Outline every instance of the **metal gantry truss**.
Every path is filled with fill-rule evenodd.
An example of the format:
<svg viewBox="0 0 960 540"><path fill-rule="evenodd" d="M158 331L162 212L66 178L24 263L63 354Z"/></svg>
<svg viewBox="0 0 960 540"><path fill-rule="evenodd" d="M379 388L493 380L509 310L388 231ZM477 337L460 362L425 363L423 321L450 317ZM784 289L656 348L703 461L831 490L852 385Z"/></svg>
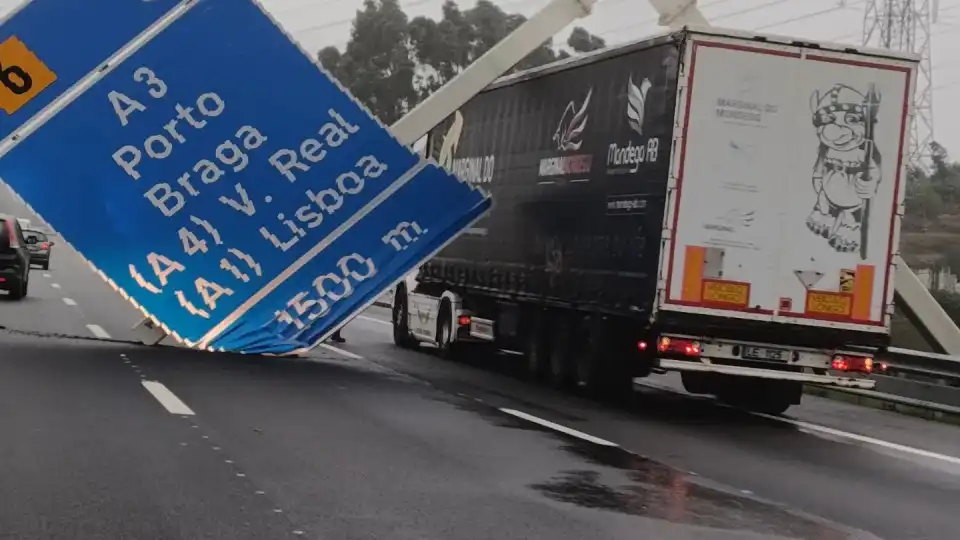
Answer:
<svg viewBox="0 0 960 540"><path fill-rule="evenodd" d="M871 46L918 54L921 58L913 103L913 117L911 122L910 161L913 166L927 171L931 163L931 144L934 140L933 95L933 72L931 60L931 28L936 19L938 0L868 0L864 14L862 45Z"/></svg>

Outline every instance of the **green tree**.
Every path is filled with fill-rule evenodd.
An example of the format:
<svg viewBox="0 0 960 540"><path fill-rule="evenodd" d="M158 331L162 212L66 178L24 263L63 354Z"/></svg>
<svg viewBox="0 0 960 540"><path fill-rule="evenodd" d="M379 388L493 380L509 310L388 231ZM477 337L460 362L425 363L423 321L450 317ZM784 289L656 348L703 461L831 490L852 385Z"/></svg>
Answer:
<svg viewBox="0 0 960 540"><path fill-rule="evenodd" d="M417 82L420 95L423 99L461 72L510 33L525 22L526 18L519 14L509 14L489 0L479 0L475 6L463 12L454 0L448 0L443 4L441 17L439 21L426 17L418 17L411 21L410 28L411 42L417 62L423 67ZM549 40L518 63L511 71L539 66L569 55L554 51L552 40Z"/></svg>
<svg viewBox="0 0 960 540"><path fill-rule="evenodd" d="M932 295L938 302L951 319L956 323L960 323L960 294L946 291L931 291Z"/></svg>
<svg viewBox="0 0 960 540"><path fill-rule="evenodd" d="M918 218L925 221L934 221L944 212L944 203L939 191L936 187L927 181L924 181L913 190L912 190L906 202L906 211L911 218Z"/></svg>
<svg viewBox="0 0 960 540"><path fill-rule="evenodd" d="M943 266L948 269L955 275L960 274L960 244L954 244L947 246L943 252Z"/></svg>
<svg viewBox="0 0 960 540"><path fill-rule="evenodd" d="M416 67L410 52L409 20L397 0L364 0L363 8L357 12L351 33L351 38L342 54L336 47L327 47L319 52L318 57L321 63L362 102L385 123L389 124L397 120L416 103L417 95L413 85Z"/></svg>
<svg viewBox="0 0 960 540"><path fill-rule="evenodd" d="M363 9L357 12L350 40L342 53L334 47L324 48L318 55L322 64L386 123L392 123L419 101L424 99L462 71L526 20L522 15L508 13L489 0L480 0L470 9L462 11L454 0L447 0L442 7L442 15L438 21L424 16L408 20L396 0L365 0ZM569 56L568 51L556 51L551 40L514 65L514 70L531 68ZM606 46L603 40L578 27L570 36L568 46L575 52L585 52Z"/></svg>
<svg viewBox="0 0 960 540"><path fill-rule="evenodd" d="M933 167L928 177L930 183L937 191L940 195L943 201L953 204L960 203L960 164L950 161L948 151L940 144L934 141L930 146Z"/></svg>
<svg viewBox="0 0 960 540"><path fill-rule="evenodd" d="M584 53L605 48L606 44L605 40L598 36L593 35L581 27L575 27L571 33L567 41L567 45L576 52L580 53Z"/></svg>

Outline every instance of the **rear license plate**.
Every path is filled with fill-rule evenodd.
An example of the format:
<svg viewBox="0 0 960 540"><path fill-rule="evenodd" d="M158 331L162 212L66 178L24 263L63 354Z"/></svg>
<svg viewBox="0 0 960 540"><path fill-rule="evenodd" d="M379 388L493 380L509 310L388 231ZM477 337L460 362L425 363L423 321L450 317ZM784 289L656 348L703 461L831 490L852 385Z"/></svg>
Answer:
<svg viewBox="0 0 960 540"><path fill-rule="evenodd" d="M751 346L743 346L741 357L745 359L785 362L789 354L789 351L779 349L775 349Z"/></svg>
<svg viewBox="0 0 960 540"><path fill-rule="evenodd" d="M474 337L490 340L494 340L494 332L492 324L485 321L472 320L470 327L470 334Z"/></svg>

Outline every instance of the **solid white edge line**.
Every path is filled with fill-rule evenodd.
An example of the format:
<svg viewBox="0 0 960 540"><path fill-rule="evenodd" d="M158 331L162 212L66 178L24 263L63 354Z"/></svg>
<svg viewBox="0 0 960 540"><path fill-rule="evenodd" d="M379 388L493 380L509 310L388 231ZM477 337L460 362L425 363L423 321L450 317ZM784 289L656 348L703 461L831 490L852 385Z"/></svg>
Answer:
<svg viewBox="0 0 960 540"><path fill-rule="evenodd" d="M356 360L363 360L364 358L358 354L333 346L322 342L319 346L330 351L348 358Z"/></svg>
<svg viewBox="0 0 960 540"><path fill-rule="evenodd" d="M761 413L751 413L756 416L792 425L808 432L815 432L855 441L926 458L943 461L955 465L960 465L960 457L951 456L896 443L870 437L789 418L773 416Z"/></svg>
<svg viewBox="0 0 960 540"><path fill-rule="evenodd" d="M62 300L66 305L71 306L75 306L78 304L73 299L64 297Z"/></svg>
<svg viewBox="0 0 960 540"><path fill-rule="evenodd" d="M172 414L191 416L196 414L190 408L162 383L156 381L142 380L141 384L158 402Z"/></svg>
<svg viewBox="0 0 960 540"><path fill-rule="evenodd" d="M100 326L95 324L86 324L87 328L91 331L92 334L98 338L103 339L110 339L111 337L109 333L104 329Z"/></svg>
<svg viewBox="0 0 960 540"><path fill-rule="evenodd" d="M358 315L356 318L371 322L377 323L382 325L391 326L392 328L392 323L387 321L382 320L372 317L362 315Z"/></svg>
<svg viewBox="0 0 960 540"><path fill-rule="evenodd" d="M611 447L619 447L619 445L610 441L593 436L540 418L517 410L504 408L498 408L501 412L542 426L561 433L575 437L594 444Z"/></svg>
<svg viewBox="0 0 960 540"><path fill-rule="evenodd" d="M943 461L955 465L960 465L960 457L951 456L879 439L855 433L840 430L791 418L748 411L731 407L706 397L702 398L663 386L634 382L640 385L657 390L670 392L682 396L690 398L709 400L720 406L737 410L750 414L754 416L795 426L804 432L813 435L821 434L830 435L834 437L863 443L921 457Z"/></svg>

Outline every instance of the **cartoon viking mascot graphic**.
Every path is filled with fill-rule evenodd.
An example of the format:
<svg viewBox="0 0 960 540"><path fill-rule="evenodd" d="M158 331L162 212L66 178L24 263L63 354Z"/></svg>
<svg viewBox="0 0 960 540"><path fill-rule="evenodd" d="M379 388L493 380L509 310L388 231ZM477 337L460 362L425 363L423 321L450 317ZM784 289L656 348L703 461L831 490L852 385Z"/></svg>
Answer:
<svg viewBox="0 0 960 540"><path fill-rule="evenodd" d="M814 207L806 222L812 232L827 239L829 245L839 252L853 252L859 250L861 259L866 259L867 236L870 204L881 182L881 157L874 144L874 129L877 119L880 97L872 84L866 94L842 84L836 84L822 96L818 90L811 95L812 118L819 140L818 152L812 175L812 184L817 197Z"/></svg>

